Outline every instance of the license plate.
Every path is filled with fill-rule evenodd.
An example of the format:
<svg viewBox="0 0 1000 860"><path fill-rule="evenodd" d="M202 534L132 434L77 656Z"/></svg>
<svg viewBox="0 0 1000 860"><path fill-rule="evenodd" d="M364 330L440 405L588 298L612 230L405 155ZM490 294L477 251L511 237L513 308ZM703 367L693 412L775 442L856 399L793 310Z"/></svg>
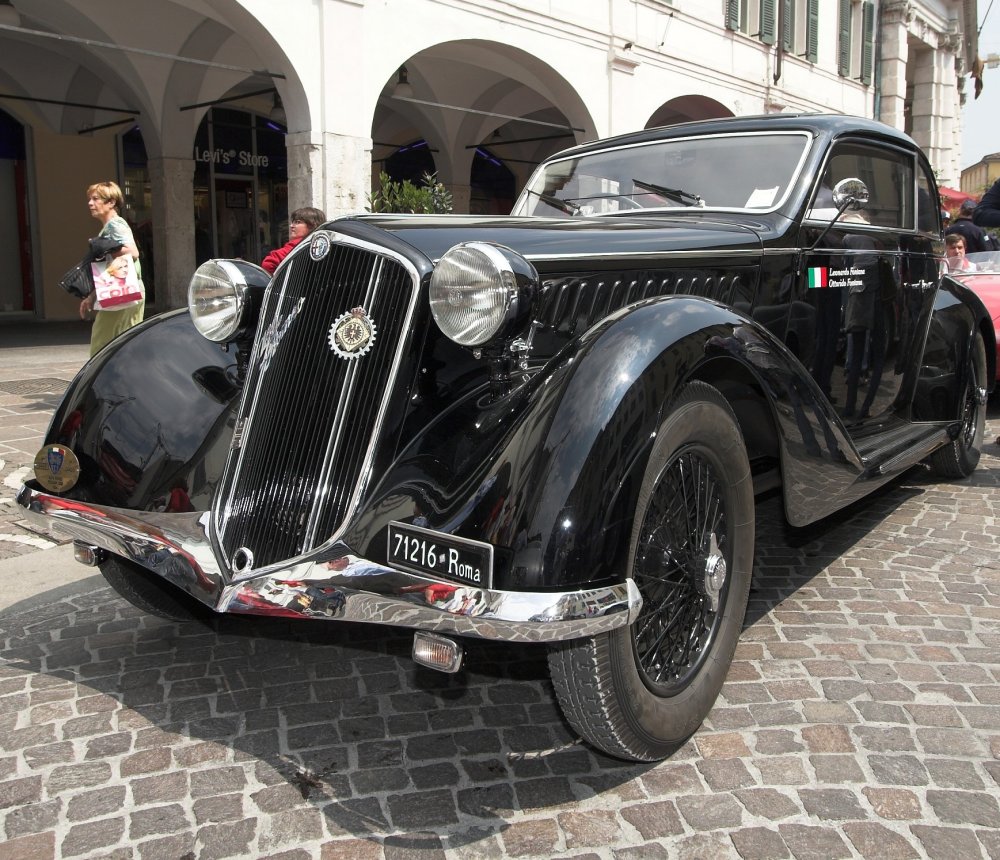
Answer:
<svg viewBox="0 0 1000 860"><path fill-rule="evenodd" d="M388 528L388 544L387 559L390 566L422 574L426 574L471 586L488 589L492 586L493 547L488 544L444 534L408 524L390 521Z"/></svg>

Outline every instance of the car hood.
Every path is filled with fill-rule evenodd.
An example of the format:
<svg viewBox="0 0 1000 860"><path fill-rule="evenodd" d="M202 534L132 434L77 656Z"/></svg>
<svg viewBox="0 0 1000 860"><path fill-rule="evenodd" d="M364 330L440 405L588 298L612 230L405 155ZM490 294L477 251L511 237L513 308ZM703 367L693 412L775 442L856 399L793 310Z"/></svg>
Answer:
<svg viewBox="0 0 1000 860"><path fill-rule="evenodd" d="M761 233L768 231L768 225L762 223L754 227L693 215L685 217L564 219L527 217L488 217L453 215L380 215L350 216L328 225L332 229L364 233L372 227L388 232L419 250L434 262L451 247L461 242L480 241L497 243L514 249L537 265L547 260L560 261L612 256L651 255L677 251L759 250L762 245Z"/></svg>
<svg viewBox="0 0 1000 860"><path fill-rule="evenodd" d="M973 292L980 298L987 309L992 319L996 322L1000 317L1000 274L990 273L960 273L955 272L948 274L951 278L962 284Z"/></svg>

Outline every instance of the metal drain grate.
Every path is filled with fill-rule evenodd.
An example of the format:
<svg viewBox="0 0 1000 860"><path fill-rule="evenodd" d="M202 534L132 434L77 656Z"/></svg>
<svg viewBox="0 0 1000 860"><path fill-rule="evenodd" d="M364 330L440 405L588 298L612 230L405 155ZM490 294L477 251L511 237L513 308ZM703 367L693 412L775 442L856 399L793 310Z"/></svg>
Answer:
<svg viewBox="0 0 1000 860"><path fill-rule="evenodd" d="M59 394L64 392L69 383L65 380L56 378L38 378L26 380L0 382L0 393L15 395L30 395L48 393Z"/></svg>

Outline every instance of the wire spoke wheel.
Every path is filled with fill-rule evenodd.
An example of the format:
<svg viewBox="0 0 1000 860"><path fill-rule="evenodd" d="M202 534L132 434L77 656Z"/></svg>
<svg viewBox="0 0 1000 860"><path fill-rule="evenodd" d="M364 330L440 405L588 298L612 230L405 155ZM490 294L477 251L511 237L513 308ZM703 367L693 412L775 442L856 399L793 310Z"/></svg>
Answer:
<svg viewBox="0 0 1000 860"><path fill-rule="evenodd" d="M724 554L727 547L724 489L707 453L694 448L679 454L667 467L641 527L634 577L644 601L642 612L632 628L637 661L646 683L659 695L672 696L697 673L709 649L718 622L720 605L724 598L727 565Z"/></svg>
<svg viewBox="0 0 1000 860"><path fill-rule="evenodd" d="M550 652L549 667L559 703L569 723L587 742L611 755L635 761L654 761L668 756L696 730L710 710L726 676L741 628L748 596L754 545L754 508L749 463L736 417L720 392L705 383L691 382L678 394L655 435L636 502L626 569L642 596L643 604L633 624L603 634L556 645Z"/></svg>
<svg viewBox="0 0 1000 860"><path fill-rule="evenodd" d="M961 423L960 429L956 438L930 455L929 461L931 466L938 475L946 479L965 478L972 474L979 462L984 438L988 395L985 387L986 373L986 359L985 344L981 336L975 335L969 349L964 392L960 404L961 413L958 417Z"/></svg>

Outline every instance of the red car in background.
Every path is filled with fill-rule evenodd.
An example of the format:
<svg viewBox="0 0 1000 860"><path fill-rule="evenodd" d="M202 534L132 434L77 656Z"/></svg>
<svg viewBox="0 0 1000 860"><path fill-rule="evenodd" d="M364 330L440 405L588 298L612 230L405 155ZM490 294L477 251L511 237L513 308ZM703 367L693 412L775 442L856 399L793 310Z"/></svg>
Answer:
<svg viewBox="0 0 1000 860"><path fill-rule="evenodd" d="M1000 331L1000 251L989 251L966 254L962 257L949 257L949 276L972 290L984 303L994 323L994 331ZM995 348L998 359L1000 359L1000 334L997 334ZM998 363L997 378L1000 379L1000 363Z"/></svg>

